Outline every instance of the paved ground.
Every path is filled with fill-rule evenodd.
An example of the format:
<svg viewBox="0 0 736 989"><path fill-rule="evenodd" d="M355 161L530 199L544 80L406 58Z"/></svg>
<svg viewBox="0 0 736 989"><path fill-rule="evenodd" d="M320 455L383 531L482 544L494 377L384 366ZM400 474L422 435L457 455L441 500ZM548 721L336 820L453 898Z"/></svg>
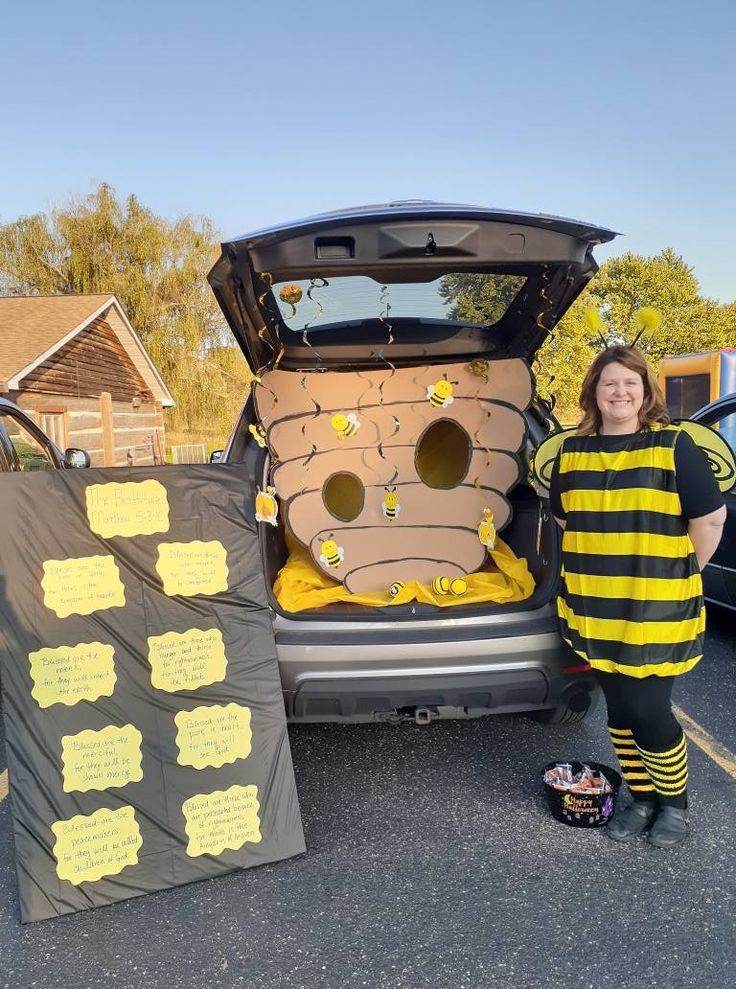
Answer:
<svg viewBox="0 0 736 989"><path fill-rule="evenodd" d="M542 764L559 756L610 760L602 710L578 729L544 728L522 719L500 718L428 726L318 726L291 730L291 737L309 852L299 859L24 928L19 926L8 800L0 798L0 989L111 987L146 989L192 987L421 989L538 989L554 984L577 989L732 989L736 984L736 857L733 850L736 801L736 765L717 743L736 753L736 622L733 615L712 614L706 659L681 685L677 703L714 738L702 743L721 763L691 744L693 834L686 847L661 853L641 841L620 848L598 831L580 831L555 823L546 811L537 781Z"/></svg>

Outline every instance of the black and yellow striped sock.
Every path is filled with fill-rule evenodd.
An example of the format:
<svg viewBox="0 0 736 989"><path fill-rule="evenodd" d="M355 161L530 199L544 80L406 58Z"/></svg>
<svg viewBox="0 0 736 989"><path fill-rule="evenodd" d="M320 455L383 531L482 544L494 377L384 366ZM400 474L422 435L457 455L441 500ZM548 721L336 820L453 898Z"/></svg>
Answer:
<svg viewBox="0 0 736 989"><path fill-rule="evenodd" d="M667 750L655 752L644 749L637 745L638 750L656 790L660 803L686 807L686 793L688 781L688 767L686 738L683 732L677 743Z"/></svg>
<svg viewBox="0 0 736 989"><path fill-rule="evenodd" d="M656 791L652 781L635 742L632 731L628 729L613 728L609 726L609 733L621 768L622 774L635 800L653 802L656 798Z"/></svg>

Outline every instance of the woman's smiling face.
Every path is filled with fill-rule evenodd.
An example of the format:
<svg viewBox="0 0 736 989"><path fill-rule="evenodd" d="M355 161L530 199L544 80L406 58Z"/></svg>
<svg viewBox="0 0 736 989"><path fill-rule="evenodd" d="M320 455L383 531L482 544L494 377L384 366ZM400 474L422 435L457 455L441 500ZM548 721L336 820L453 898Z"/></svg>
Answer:
<svg viewBox="0 0 736 989"><path fill-rule="evenodd" d="M617 362L612 362L604 367L598 382L595 395L597 405L602 417L602 433L626 433L638 431L639 425L639 413L644 400L644 382L638 373Z"/></svg>

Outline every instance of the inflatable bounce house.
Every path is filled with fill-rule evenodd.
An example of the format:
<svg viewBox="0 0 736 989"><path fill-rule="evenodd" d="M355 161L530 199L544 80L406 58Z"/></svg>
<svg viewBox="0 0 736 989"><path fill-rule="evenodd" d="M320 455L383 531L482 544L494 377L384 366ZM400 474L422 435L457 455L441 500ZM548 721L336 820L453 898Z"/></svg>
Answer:
<svg viewBox="0 0 736 989"><path fill-rule="evenodd" d="M720 398L736 393L736 348L731 348L664 358L659 363L659 380L666 399L669 412L674 420L687 418L704 406ZM729 420L715 426L732 449L736 451L736 423Z"/></svg>

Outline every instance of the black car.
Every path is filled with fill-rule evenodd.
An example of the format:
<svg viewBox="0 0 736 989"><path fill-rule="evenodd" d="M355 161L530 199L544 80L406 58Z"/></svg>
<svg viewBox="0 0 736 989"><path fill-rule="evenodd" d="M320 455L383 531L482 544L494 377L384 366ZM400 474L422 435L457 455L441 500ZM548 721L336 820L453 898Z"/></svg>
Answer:
<svg viewBox="0 0 736 989"><path fill-rule="evenodd" d="M22 409L9 400L0 398L0 471L9 472L88 467L90 462L88 454L84 451L74 448L69 448L63 453Z"/></svg>
<svg viewBox="0 0 736 989"><path fill-rule="evenodd" d="M736 609L736 488L732 488L724 496L727 509L727 516L722 539L716 552L704 572L704 592L707 600L729 608ZM711 426L717 425L718 432L736 453L736 392L708 404L691 416L692 421Z"/></svg>

